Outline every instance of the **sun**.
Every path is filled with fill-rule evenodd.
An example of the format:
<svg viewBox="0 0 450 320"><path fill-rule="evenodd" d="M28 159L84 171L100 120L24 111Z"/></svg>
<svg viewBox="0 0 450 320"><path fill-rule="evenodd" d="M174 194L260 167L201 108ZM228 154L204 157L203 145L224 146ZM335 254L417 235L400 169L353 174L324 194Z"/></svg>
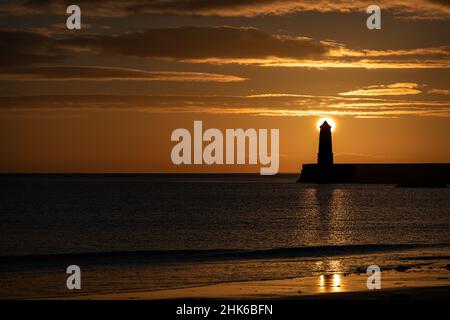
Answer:
<svg viewBox="0 0 450 320"><path fill-rule="evenodd" d="M336 125L333 119L323 117L325 118L320 118L318 122L317 123L317 128L320 132L320 126L326 121L331 126L331 130L332 132L335 131Z"/></svg>

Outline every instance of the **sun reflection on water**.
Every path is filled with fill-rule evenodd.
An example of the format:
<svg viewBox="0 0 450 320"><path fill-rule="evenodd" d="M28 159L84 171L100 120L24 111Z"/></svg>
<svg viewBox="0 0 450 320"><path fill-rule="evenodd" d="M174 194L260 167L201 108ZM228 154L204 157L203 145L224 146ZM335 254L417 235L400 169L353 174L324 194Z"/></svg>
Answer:
<svg viewBox="0 0 450 320"><path fill-rule="evenodd" d="M323 275L322 273L319 278L319 286L320 292L324 293L341 292L342 288L342 278L340 274L327 274Z"/></svg>

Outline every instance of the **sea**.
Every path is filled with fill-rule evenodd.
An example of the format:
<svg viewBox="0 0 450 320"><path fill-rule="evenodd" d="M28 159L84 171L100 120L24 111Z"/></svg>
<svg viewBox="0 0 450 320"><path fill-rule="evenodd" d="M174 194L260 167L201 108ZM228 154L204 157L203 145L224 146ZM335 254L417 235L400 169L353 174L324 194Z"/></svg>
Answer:
<svg viewBox="0 0 450 320"><path fill-rule="evenodd" d="M82 273L82 294L93 294L150 291L191 287L226 282L293 278L335 273L364 272L368 265L377 264L384 270L405 266L430 265L436 262L450 263L450 188L398 188L392 185L362 184L331 184L325 185L296 183L298 176L288 174L272 176L237 174L225 175L167 174L0 174L0 299L65 297L81 293L68 290L66 284L68 265L78 265Z"/></svg>

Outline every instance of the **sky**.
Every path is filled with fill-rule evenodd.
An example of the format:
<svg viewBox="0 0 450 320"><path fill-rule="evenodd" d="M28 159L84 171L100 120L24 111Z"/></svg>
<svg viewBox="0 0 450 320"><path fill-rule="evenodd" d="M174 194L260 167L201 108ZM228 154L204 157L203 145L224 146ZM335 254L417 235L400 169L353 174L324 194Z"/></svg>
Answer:
<svg viewBox="0 0 450 320"><path fill-rule="evenodd" d="M301 164L316 162L318 143L317 120L322 117L330 117L337 123L333 135L335 163L407 163L450 162L450 7L450 2L443 0L340 1L242 0L223 1L219 0L88 0L0 1L0 172L203 172L259 172L260 165L172 165L170 154L175 143L170 140L171 132L179 127L193 131L193 121L202 120L204 128L280 129L280 172L299 172ZM76 3L81 9L81 30L68 30L66 7ZM381 8L381 30L370 30L366 27L367 7L374 4Z"/></svg>

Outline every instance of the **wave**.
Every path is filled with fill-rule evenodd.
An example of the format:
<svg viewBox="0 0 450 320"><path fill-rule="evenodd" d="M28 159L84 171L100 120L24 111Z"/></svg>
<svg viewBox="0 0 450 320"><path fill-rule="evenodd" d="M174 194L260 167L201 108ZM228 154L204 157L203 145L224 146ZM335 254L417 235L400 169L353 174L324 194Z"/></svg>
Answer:
<svg viewBox="0 0 450 320"><path fill-rule="evenodd" d="M277 248L260 250L222 249L200 250L169 250L135 251L95 252L54 254L44 255L4 256L0 256L0 270L4 270L4 266L10 266L13 264L25 265L30 264L36 265L37 264L52 265L72 263L70 264L114 264L151 263L202 261L261 259L276 259L299 258L333 256L342 256L383 252L391 252L415 249L436 248L441 248L450 247L450 244L365 244L363 245L340 245L320 246Z"/></svg>

